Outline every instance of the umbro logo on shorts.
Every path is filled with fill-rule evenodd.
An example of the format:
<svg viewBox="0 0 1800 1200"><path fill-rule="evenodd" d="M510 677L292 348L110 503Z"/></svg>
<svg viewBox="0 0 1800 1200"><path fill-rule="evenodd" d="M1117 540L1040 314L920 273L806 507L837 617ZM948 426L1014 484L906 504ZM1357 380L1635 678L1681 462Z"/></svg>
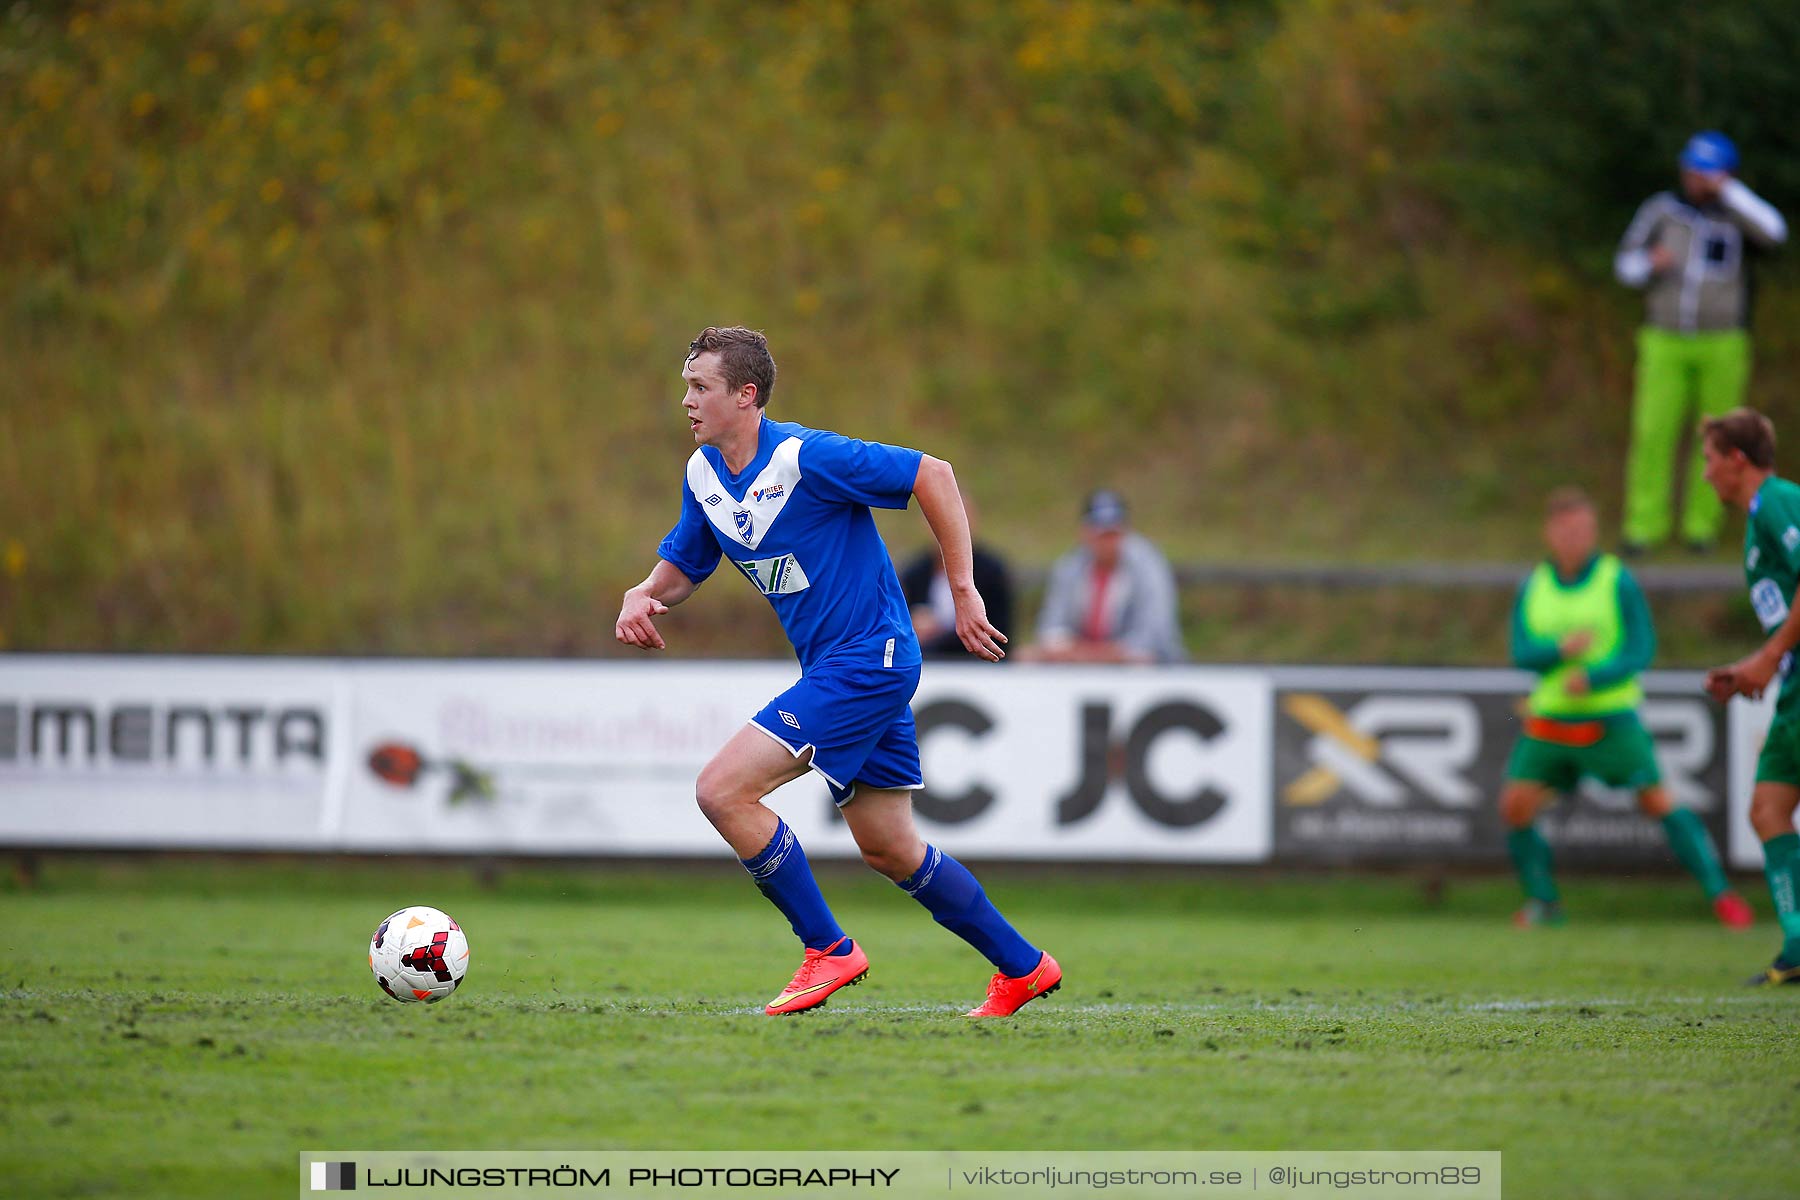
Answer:
<svg viewBox="0 0 1800 1200"><path fill-rule="evenodd" d="M799 721L795 716L788 712L783 710L778 710L778 714L785 723L794 729L799 730L801 726Z"/></svg>

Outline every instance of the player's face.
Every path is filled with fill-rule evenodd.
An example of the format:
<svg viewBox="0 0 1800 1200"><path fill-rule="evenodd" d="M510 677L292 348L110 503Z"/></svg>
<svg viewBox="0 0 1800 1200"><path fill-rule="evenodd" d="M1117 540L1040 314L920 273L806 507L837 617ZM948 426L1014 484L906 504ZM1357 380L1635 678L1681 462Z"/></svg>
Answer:
<svg viewBox="0 0 1800 1200"><path fill-rule="evenodd" d="M687 386L682 405L697 444L716 444L732 426L733 419L741 412L741 403L747 389L732 391L728 387L719 356L716 352L706 352L690 358L684 365L682 376Z"/></svg>
<svg viewBox="0 0 1800 1200"><path fill-rule="evenodd" d="M1582 507L1565 510L1550 517L1545 525L1545 539L1552 558L1560 566L1572 569L1586 562L1596 549L1598 541L1598 522L1593 509Z"/></svg>
<svg viewBox="0 0 1800 1200"><path fill-rule="evenodd" d="M1723 502L1734 505L1739 505L1738 493L1748 462L1740 451L1721 451L1710 438L1704 438L1703 443L1704 478Z"/></svg>

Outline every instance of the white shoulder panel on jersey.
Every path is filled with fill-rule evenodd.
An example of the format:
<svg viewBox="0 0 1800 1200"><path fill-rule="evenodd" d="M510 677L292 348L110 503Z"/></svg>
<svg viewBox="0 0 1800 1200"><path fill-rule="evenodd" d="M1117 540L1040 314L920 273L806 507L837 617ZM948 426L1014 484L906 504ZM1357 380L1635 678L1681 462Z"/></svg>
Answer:
<svg viewBox="0 0 1800 1200"><path fill-rule="evenodd" d="M753 480L741 503L734 501L703 452L697 448L687 464L687 483L709 519L726 537L751 549L758 548L766 533L794 493L801 479L799 457L802 441L797 437L789 437L776 447L767 466Z"/></svg>

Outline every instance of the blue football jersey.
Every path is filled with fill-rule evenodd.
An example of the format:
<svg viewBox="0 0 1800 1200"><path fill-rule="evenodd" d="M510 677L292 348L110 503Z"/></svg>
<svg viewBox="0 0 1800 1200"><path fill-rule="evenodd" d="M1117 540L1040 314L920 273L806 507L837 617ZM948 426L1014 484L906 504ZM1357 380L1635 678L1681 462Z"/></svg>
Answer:
<svg viewBox="0 0 1800 1200"><path fill-rule="evenodd" d="M834 657L893 666L917 665L921 656L897 574L869 510L871 506L900 509L908 506L923 455L917 450L864 441L765 418L761 422L757 454L741 473L731 474L719 449L702 445L688 460L679 521L658 546L658 554L698 585L713 573L722 554L769 599L804 669Z"/></svg>

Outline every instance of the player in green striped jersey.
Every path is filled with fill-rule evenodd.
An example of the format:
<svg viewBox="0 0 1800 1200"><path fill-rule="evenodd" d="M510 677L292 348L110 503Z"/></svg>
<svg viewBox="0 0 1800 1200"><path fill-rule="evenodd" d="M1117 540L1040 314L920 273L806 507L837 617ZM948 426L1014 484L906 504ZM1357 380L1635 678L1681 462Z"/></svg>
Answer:
<svg viewBox="0 0 1800 1200"><path fill-rule="evenodd" d="M1800 878L1800 839L1793 820L1800 805L1800 686L1792 669L1792 652L1800 642L1800 607L1793 603L1800 576L1800 486L1774 474L1775 435L1771 421L1756 411L1740 408L1702 423L1705 478L1726 505L1746 511L1745 573L1753 608L1767 636L1761 647L1738 662L1707 672L1706 689L1721 704L1735 695L1759 697L1772 685L1780 686L1774 715L1758 761L1749 819L1763 845L1766 876L1784 940L1772 964L1749 981L1753 984L1800 983L1800 908L1795 891Z"/></svg>

